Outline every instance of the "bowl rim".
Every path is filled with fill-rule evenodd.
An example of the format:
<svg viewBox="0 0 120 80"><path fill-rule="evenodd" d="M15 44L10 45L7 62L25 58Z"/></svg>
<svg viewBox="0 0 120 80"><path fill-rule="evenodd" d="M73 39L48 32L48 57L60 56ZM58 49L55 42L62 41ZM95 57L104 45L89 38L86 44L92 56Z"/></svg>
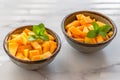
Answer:
<svg viewBox="0 0 120 80"><path fill-rule="evenodd" d="M61 41L58 35L52 30L46 27L45 26L46 30L47 31L48 31L52 34L54 35L58 45L56 51L55 49L54 53L51 54L53 55L45 59L41 60L30 61L26 60L22 60L17 58L10 54L10 53L7 47L7 41L10 36L13 32L22 28L31 27L34 25L24 25L26 26L21 26L17 28L16 28L8 33L5 37L4 39L3 46L4 49L8 56L17 61L20 62L28 64L40 63L41 61L41 63L49 60L50 59L54 58L58 53L60 51L61 47Z"/></svg>
<svg viewBox="0 0 120 80"><path fill-rule="evenodd" d="M71 13L64 17L62 21L61 26L62 31L65 36L66 37L73 41L74 42L78 44L90 47L96 47L96 46L104 44L111 41L116 35L117 33L117 28L113 20L108 17L105 15L99 12L87 10L83 10L81 11L76 11ZM107 40L100 43L94 44L86 43L80 42L69 36L68 35L66 32L64 24L65 20L71 16L75 14L79 14L80 13L84 14L85 13L89 13L97 15L103 17L105 19L112 25L113 29L113 35Z"/></svg>

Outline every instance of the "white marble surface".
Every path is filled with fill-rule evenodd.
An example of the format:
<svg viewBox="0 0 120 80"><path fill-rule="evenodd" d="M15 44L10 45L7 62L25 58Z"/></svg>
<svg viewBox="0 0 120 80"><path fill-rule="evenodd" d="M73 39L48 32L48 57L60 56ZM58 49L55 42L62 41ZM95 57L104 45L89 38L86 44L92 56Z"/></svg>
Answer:
<svg viewBox="0 0 120 80"><path fill-rule="evenodd" d="M120 22L120 0L0 0L0 80L120 80L120 26L119 28ZM47 27L55 31L60 37L62 42L62 46L61 50L54 61L52 63L45 67L37 71L28 71L19 67L10 61L8 57L4 51L3 48L2 43L3 45L3 40L6 34L13 29L18 27L22 25L33 24L37 24L41 22L43 22L46 26ZM118 31L116 38L113 40L111 44L101 51L97 52L96 54L88 55L84 55L80 53L71 47L66 41L61 31L61 22L65 15L78 10L92 10L100 12L106 15L112 19L115 23L117 25Z"/></svg>

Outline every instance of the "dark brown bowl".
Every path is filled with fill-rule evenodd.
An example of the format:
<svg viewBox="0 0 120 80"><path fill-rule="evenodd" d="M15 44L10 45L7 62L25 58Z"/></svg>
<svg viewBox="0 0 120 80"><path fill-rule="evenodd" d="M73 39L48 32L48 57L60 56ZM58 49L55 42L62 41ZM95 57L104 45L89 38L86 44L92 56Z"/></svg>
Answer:
<svg viewBox="0 0 120 80"><path fill-rule="evenodd" d="M54 52L52 56L46 59L42 60L33 61L21 60L13 56L9 53L7 42L9 38L10 38L12 34L19 33L21 33L25 28L32 29L32 25L26 25L28 26L23 26L16 29L7 34L7 35L4 40L3 46L5 51L11 60L12 61L19 66L26 69L33 70L39 69L39 68L44 66L48 64L53 61L56 56L60 50L61 46L61 42L59 37L56 33L51 30L47 28L46 29L47 32L55 37L56 42L58 43L58 47L57 48Z"/></svg>
<svg viewBox="0 0 120 80"><path fill-rule="evenodd" d="M107 46L114 38L116 36L117 30L116 26L112 20L106 16L100 13L92 11L77 11L79 12L75 12L68 15L64 18L61 25L62 29L62 31L68 43L73 47L79 51L85 53L92 53L100 50ZM95 19L105 23L111 26L112 28L113 33L112 37L111 37L107 40L103 42L95 44L90 44L79 42L75 40L71 37L68 36L65 29L65 26L74 20L76 20L76 15L78 14L83 14L87 16L90 16L91 18L95 18Z"/></svg>

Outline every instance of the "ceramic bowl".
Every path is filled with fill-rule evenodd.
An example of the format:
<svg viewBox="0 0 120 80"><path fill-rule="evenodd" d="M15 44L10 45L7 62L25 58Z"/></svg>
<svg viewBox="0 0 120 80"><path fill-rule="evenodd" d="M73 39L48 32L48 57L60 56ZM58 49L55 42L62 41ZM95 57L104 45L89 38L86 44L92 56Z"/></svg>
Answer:
<svg viewBox="0 0 120 80"><path fill-rule="evenodd" d="M9 38L10 38L12 34L19 33L21 33L25 28L32 29L32 25L26 25L28 26L23 26L16 29L7 34L7 35L4 40L3 46L5 51L11 60L13 62L19 66L23 68L31 70L35 70L45 66L46 65L52 62L60 50L61 46L60 38L59 37L56 33L51 30L47 28L46 27L46 31L50 34L55 37L55 39L58 44L57 46L58 46L56 50L54 52L52 56L48 58L43 60L31 61L27 61L18 59L13 56L9 53L7 42Z"/></svg>
<svg viewBox="0 0 120 80"><path fill-rule="evenodd" d="M62 31L68 43L74 48L79 51L83 53L92 53L100 50L106 47L114 38L116 36L117 30L116 26L112 20L103 14L97 12L91 11L76 11L78 12L74 12L66 16L63 20L61 26L62 27ZM90 44L79 42L73 39L72 37L68 36L67 32L66 34L65 26L74 20L76 20L76 15L79 14L83 14L87 16L91 16L89 17L94 18L97 20L105 23L111 26L112 28L113 33L112 37L111 37L107 40L103 42L95 44Z"/></svg>

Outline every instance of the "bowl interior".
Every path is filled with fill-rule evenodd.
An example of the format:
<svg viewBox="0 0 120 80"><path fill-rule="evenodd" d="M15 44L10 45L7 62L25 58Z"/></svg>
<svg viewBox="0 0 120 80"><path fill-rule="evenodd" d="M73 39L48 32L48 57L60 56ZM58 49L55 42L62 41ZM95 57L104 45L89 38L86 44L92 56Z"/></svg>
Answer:
<svg viewBox="0 0 120 80"><path fill-rule="evenodd" d="M43 62L47 60L48 60L56 55L57 55L58 51L59 51L61 46L60 41L60 40L57 34L51 30L47 28L46 27L46 31L54 37L56 42L57 42L57 46L58 46L56 50L54 51L53 55L48 58L41 60L32 61L22 60L15 57L10 54L8 48L7 41L11 39L11 35L14 34L20 33L26 28L32 30L32 25L27 25L29 26L23 26L16 29L9 33L8 34L5 39L4 42L4 44L3 45L6 52L10 57L18 61L26 63L32 63L39 62Z"/></svg>

